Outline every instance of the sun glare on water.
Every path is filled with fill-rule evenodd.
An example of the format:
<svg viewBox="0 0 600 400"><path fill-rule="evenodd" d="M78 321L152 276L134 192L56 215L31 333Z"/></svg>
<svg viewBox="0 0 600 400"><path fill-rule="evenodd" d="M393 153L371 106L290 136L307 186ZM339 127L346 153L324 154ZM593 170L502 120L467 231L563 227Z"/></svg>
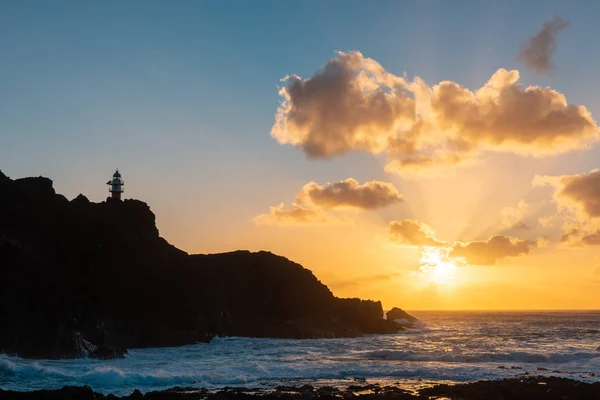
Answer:
<svg viewBox="0 0 600 400"><path fill-rule="evenodd" d="M445 249L429 247L424 247L420 261L420 269L425 275L430 282L441 285L449 285L455 283L458 266L456 266L455 262L447 257L445 253Z"/></svg>

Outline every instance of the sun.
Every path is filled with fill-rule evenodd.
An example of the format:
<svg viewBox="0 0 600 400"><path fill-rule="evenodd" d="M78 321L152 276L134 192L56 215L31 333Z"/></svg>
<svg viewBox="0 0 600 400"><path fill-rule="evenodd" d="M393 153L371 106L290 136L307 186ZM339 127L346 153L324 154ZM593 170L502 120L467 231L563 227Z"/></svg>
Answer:
<svg viewBox="0 0 600 400"><path fill-rule="evenodd" d="M458 266L450 259L446 256L446 249L433 247L424 247L422 250L419 269L423 272L430 282L440 285L449 285L455 283Z"/></svg>

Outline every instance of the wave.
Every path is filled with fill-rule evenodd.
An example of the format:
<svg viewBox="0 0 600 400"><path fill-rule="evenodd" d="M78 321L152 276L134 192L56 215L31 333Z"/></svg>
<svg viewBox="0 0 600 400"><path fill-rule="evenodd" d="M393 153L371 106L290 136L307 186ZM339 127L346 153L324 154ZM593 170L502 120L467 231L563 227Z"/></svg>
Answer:
<svg viewBox="0 0 600 400"><path fill-rule="evenodd" d="M364 357L368 359L377 359L399 361L432 362L478 363L485 362L510 362L533 363L565 363L575 361L588 360L594 358L600 358L600 354L596 353L588 353L584 352L567 354L557 353L548 354L521 352L499 353L466 354L432 353L420 353L412 351L397 351L382 350L365 353Z"/></svg>
<svg viewBox="0 0 600 400"><path fill-rule="evenodd" d="M168 387L181 385L210 386L240 385L255 382L258 378L250 375L228 376L223 374L174 372L156 369L145 372L132 372L113 366L105 366L99 365L93 368L85 367L79 372L63 370L47 366L43 366L36 362L28 362L24 363L14 362L5 358L0 358L0 383L3 377L15 382L37 381L53 382L55 387L60 387L71 382L76 382L80 385L88 385L94 388L113 389L121 387Z"/></svg>

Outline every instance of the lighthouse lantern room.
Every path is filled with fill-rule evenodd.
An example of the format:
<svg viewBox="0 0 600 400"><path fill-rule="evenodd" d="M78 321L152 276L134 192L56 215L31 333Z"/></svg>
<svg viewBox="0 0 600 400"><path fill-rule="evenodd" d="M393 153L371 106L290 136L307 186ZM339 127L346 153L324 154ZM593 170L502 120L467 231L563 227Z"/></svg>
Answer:
<svg viewBox="0 0 600 400"><path fill-rule="evenodd" d="M111 198L121 199L121 195L124 191L123 186L124 186L124 182L121 176L121 175L117 169L115 173L113 174L113 178L106 183L110 186L109 191L111 194Z"/></svg>

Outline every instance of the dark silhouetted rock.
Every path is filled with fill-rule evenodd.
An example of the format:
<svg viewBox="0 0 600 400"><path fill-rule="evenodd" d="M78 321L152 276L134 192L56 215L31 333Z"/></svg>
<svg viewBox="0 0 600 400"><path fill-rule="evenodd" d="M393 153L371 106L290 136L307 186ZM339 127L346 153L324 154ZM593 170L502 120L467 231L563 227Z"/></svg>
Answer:
<svg viewBox="0 0 600 400"><path fill-rule="evenodd" d="M285 258L266 252L238 251L224 254L190 255L176 248L159 236L154 215L147 204L140 201L108 199L101 203L93 203L81 194L71 201L55 193L50 179L40 177L12 180L1 174L0 180L0 347L2 351L24 357L67 358L90 356L101 358L119 355L108 350L142 347L174 346L208 342L215 336L234 336L297 338L350 337L368 333L394 333L398 327L384 319L380 302L338 298L307 269Z"/></svg>
<svg viewBox="0 0 600 400"><path fill-rule="evenodd" d="M412 316L400 308L394 307L386 313L386 317L387 321L394 322L398 328L414 328L415 323L419 321L416 317Z"/></svg>
<svg viewBox="0 0 600 400"><path fill-rule="evenodd" d="M489 381L483 381L453 385L443 384L419 390L419 393L412 393L397 386L366 385L365 387L350 387L345 390L331 387L323 387L316 389L310 384L298 387L288 386L280 386L273 390L267 390L243 388L227 388L211 392L205 389L187 388L174 388L162 391L154 391L143 394L138 390L133 391L130 395L121 397L120 399L189 400L345 400L353 399L370 400L426 400L437 399L460 400L566 400L570 399L585 400L600 400L600 383L591 384L564 378L552 377L528 377ZM119 397L112 395L105 396L100 393L95 393L88 387L65 387L57 390L43 390L31 392L17 392L0 390L0 400L28 400L39 399L43 400L106 399L118 399Z"/></svg>
<svg viewBox="0 0 600 400"><path fill-rule="evenodd" d="M421 390L420 393L427 396L437 396L434 398L442 398L472 400L505 399L518 400L565 400L569 399L588 400L600 399L600 383L588 384L570 379L555 377L527 377L525 378L515 378L492 381L483 381L454 385L439 385Z"/></svg>

